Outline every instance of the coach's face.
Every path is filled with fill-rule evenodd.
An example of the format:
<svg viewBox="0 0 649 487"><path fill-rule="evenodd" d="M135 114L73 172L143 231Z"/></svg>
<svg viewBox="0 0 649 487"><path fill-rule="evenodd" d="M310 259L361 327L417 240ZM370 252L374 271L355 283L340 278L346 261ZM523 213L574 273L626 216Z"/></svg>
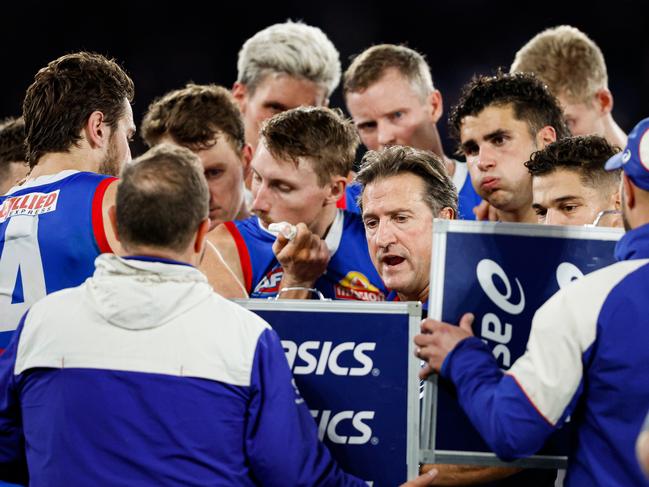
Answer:
<svg viewBox="0 0 649 487"><path fill-rule="evenodd" d="M553 127L545 127L534 136L530 132L528 125L525 121L517 120L512 105L498 106L491 104L476 115L464 117L461 122L460 135L461 148L466 157L472 182L478 194L499 210L512 212L532 205L532 191L531 176L524 164L530 157L533 151L537 150L554 141L556 137Z"/></svg>
<svg viewBox="0 0 649 487"><path fill-rule="evenodd" d="M387 287L396 291L402 300L415 300L426 301L428 293L432 239L433 212L424 199L425 183L419 176L412 173L403 173L373 181L365 187L362 197L363 218L369 252L374 265ZM452 218L452 211L446 207L438 217L444 218Z"/></svg>
<svg viewBox="0 0 649 487"><path fill-rule="evenodd" d="M424 150L431 150L435 136L436 124L442 113L442 100L439 91L435 90L427 96L418 92L414 85L395 69L390 67L380 79L366 89L358 92L351 92L346 95L346 103L362 141L369 150L379 150L392 145L402 145Z"/></svg>

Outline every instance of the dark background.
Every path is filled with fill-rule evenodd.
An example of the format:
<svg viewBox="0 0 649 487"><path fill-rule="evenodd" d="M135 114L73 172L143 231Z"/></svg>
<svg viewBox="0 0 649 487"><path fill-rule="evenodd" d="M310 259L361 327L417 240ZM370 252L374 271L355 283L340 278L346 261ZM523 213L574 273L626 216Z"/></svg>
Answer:
<svg viewBox="0 0 649 487"><path fill-rule="evenodd" d="M534 35L545 28L561 24L571 24L583 30L601 47L608 65L610 88L615 98L614 117L626 132L638 121L649 115L649 2L631 0L576 2L555 0L512 3L483 0L374 2L368 1L346 2L335 0L314 2L298 1L268 1L261 3L231 0L227 2L178 1L173 3L108 1L96 2L2 2L0 12L0 88L0 117L19 115L23 94L38 69L62 54L82 49L92 50L115 57L133 77L136 88L134 112L137 125L151 100L171 89L181 87L188 81L203 83L213 82L230 87L236 78L237 53L243 42L257 31L273 23L292 19L318 26L328 35L340 52L343 70L348 66L350 56L377 42L403 43L424 53L432 67L434 82L443 94L446 110L457 101L460 88L475 73L490 73L498 66L509 67L517 50ZM331 99L331 106L343 106L339 89ZM143 150L139 139L133 144L134 156ZM443 140L447 151L452 150L452 142ZM444 122L439 128L446 140L446 127Z"/></svg>

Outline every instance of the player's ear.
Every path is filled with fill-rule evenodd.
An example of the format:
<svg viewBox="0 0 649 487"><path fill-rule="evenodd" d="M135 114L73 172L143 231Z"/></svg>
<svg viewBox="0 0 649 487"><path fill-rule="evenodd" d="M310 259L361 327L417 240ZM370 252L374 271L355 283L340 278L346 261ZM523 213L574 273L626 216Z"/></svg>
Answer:
<svg viewBox="0 0 649 487"><path fill-rule="evenodd" d="M325 201L325 204L335 203L345 194L345 190L347 185L347 178L340 176L335 176L331 178L329 185L330 192Z"/></svg>
<svg viewBox="0 0 649 487"><path fill-rule="evenodd" d="M250 163L252 159L253 155L252 145L246 143L243 148L241 152L241 159L243 167L243 172L244 180L247 179L251 172L251 168Z"/></svg>
<svg viewBox="0 0 649 487"><path fill-rule="evenodd" d="M85 136L87 142L91 148L101 148L107 143L110 133L108 126L105 122L104 114L100 111L94 111L89 116L82 130Z"/></svg>
<svg viewBox="0 0 649 487"><path fill-rule="evenodd" d="M431 94L428 96L427 101L430 107L431 111L431 116L434 123L436 123L441 117L443 113L443 101L441 93L439 90L433 90Z"/></svg>
<svg viewBox="0 0 649 487"><path fill-rule="evenodd" d="M607 114L611 112L613 107L613 97L610 91L606 88L602 88L597 91L594 96L595 98L595 104L597 111L601 114Z"/></svg>
<svg viewBox="0 0 649 487"><path fill-rule="evenodd" d="M612 194L610 200L610 204L617 210L621 210L621 196L619 186Z"/></svg>
<svg viewBox="0 0 649 487"><path fill-rule="evenodd" d="M242 114L245 114L245 108L246 110L248 92L247 88L245 84L236 81L233 85L231 92L234 98L237 103Z"/></svg>
<svg viewBox="0 0 649 487"><path fill-rule="evenodd" d="M536 144L539 149L543 149L543 148L557 140L555 128L549 125L547 125L537 132L536 139Z"/></svg>

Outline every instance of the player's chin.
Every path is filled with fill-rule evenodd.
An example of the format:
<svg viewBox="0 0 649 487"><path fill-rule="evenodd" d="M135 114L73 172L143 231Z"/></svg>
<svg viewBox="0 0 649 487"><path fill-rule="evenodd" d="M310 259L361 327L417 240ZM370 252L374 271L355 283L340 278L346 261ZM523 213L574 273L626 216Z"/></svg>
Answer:
<svg viewBox="0 0 649 487"><path fill-rule="evenodd" d="M506 190L500 189L491 193L486 199L491 205L497 209L504 211L510 211L516 209L516 205L512 193Z"/></svg>

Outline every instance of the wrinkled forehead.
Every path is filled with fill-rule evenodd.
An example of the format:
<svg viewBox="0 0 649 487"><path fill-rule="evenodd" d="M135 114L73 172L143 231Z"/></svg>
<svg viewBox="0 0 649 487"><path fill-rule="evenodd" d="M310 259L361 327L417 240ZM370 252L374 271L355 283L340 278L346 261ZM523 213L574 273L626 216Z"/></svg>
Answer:
<svg viewBox="0 0 649 487"><path fill-rule="evenodd" d="M432 212L425 200L425 194L426 188L424 180L419 176L410 172L404 172L394 175L390 175L377 178L365 185L361 197L363 214L372 212L391 213L406 210L416 212L428 211Z"/></svg>

